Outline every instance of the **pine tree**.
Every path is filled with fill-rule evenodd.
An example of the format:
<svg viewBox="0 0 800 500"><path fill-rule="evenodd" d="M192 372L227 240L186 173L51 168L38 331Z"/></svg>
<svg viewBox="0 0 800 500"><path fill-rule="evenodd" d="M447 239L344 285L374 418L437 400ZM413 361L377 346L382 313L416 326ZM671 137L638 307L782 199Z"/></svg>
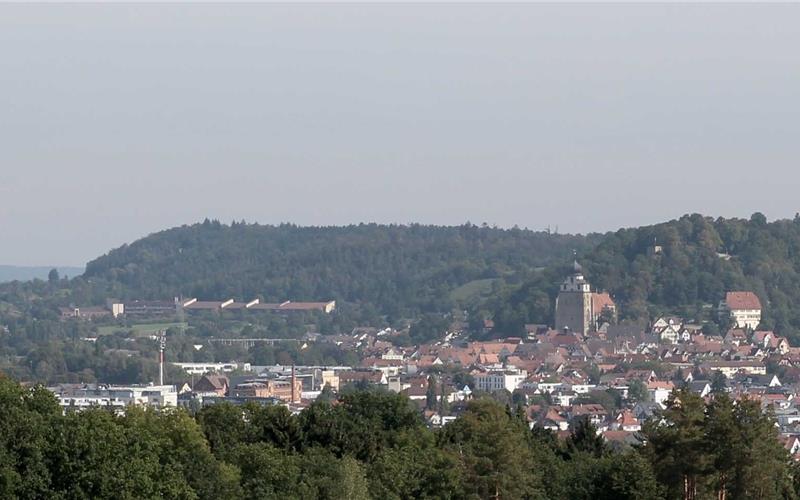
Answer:
<svg viewBox="0 0 800 500"><path fill-rule="evenodd" d="M658 480L667 487L668 498L682 498L686 500L695 500L702 494L711 456L705 448L705 404L701 397L686 389L674 392L667 401L666 408L658 417L645 424L643 432L647 445L644 450L653 465Z"/></svg>

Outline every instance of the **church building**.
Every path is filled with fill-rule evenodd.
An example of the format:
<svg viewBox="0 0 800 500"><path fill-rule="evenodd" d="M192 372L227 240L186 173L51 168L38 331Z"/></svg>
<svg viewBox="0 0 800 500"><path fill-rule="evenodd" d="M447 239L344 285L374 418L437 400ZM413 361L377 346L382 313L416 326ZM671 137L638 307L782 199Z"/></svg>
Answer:
<svg viewBox="0 0 800 500"><path fill-rule="evenodd" d="M616 314L615 304L608 293L592 293L590 285L585 279L580 265L576 260L573 265L573 273L565 279L561 286L556 300L555 317L555 329L561 331L565 329L585 335L595 330L601 317L605 312L607 317L615 318Z"/></svg>

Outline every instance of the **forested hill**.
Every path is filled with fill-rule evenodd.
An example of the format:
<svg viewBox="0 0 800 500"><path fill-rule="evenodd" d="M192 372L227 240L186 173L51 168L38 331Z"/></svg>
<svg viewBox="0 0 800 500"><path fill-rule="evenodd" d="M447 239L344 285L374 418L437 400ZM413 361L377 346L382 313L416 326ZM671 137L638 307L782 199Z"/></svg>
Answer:
<svg viewBox="0 0 800 500"><path fill-rule="evenodd" d="M448 312L455 304L452 292L463 285L492 285L491 278L513 278L516 274L568 259L574 249L584 253L600 239L600 235L584 236L558 235L519 229L501 229L471 225L453 227L362 224L343 227L300 227L293 225L268 226L240 223L226 225L212 220L199 224L175 228L154 234L114 250L88 264L84 277L107 287L107 295L125 298L168 298L179 295L207 298L248 298L260 296L267 300L315 300L332 299L375 308L377 313L395 316L424 311Z"/></svg>
<svg viewBox="0 0 800 500"><path fill-rule="evenodd" d="M600 243L580 258L587 276L594 287L611 291L620 306L623 318L643 319L667 312L681 314L688 318L713 319L716 306L727 290L752 290L760 297L765 309L764 326L796 338L800 328L800 218L768 222L762 214L756 213L749 219L715 219L695 214L657 225L622 230L605 235ZM520 287L495 297L494 311L500 324L509 329L518 329L523 322L551 321L553 300L564 269L554 268Z"/></svg>

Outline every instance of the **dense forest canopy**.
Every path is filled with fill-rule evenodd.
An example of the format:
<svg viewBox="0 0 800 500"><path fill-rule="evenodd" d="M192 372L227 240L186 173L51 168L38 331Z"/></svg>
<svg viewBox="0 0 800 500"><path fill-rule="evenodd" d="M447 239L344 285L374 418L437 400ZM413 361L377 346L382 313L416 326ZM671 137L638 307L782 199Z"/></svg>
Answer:
<svg viewBox="0 0 800 500"><path fill-rule="evenodd" d="M340 313L323 327L326 332L344 331L357 324L378 326L428 318L438 332L453 310L467 309L474 330L490 317L496 324L494 335L520 335L526 323L552 324L557 290L576 251L589 281L598 289L610 291L617 302L620 320L645 322L660 314L675 314L715 327L717 305L727 290L751 290L760 297L764 310L762 326L797 341L800 326L800 264L800 218L770 222L759 212L748 219L715 219L695 214L661 224L585 236L560 235L519 229L500 229L469 224L453 227L361 224L343 227L262 226L257 224L206 222L159 232L114 250L88 264L85 275L66 281L0 284L0 315L12 309L43 320L56 306L102 304L107 297L168 299L179 295L213 299L259 297L267 301L337 299ZM421 341L431 336L421 326L413 331Z"/></svg>
<svg viewBox="0 0 800 500"><path fill-rule="evenodd" d="M268 301L330 300L371 306L385 316L412 315L421 312L447 312L458 305L451 294L457 288L475 281L514 277L520 273L549 265L572 254L573 250L585 251L600 239L599 235L581 236L561 235L518 229L500 229L469 224L453 227L362 224L343 227L300 227L293 225L268 226L242 223L227 225L212 221L159 232L114 250L88 264L84 278L107 287L107 295L123 298L169 298L180 295L207 298L244 298L261 297Z"/></svg>
<svg viewBox="0 0 800 500"><path fill-rule="evenodd" d="M751 499L797 499L797 467L779 441L771 416L762 414L758 401L732 399L718 392L709 403L689 391L676 392L660 415L642 429L643 447L607 443L586 419L580 420L565 440L540 427L530 428L523 408L504 407L491 399L475 399L459 409L459 418L438 431L427 428L416 406L405 396L374 389L354 389L340 394L336 403L321 398L295 416L284 406L218 404L205 407L193 415L184 410L127 408L123 416L100 406L80 412L62 412L53 395L42 387L25 388L0 375L0 497L5 498L104 498L258 499L284 498L346 500L425 498L458 499L503 498L594 500Z"/></svg>
<svg viewBox="0 0 800 500"><path fill-rule="evenodd" d="M764 308L763 327L776 330L797 340L800 327L800 264L800 218L768 222L762 214L756 213L749 219L715 219L695 214L657 225L621 230L605 235L600 243L579 257L589 280L596 288L611 292L618 304L622 319L645 321L659 314L673 313L701 321L716 319L716 307L728 290L750 290L758 295ZM564 265L550 268L517 287L509 287L494 297L491 311L499 324L509 330L519 330L524 323L552 323L552 313L558 284L568 272Z"/></svg>

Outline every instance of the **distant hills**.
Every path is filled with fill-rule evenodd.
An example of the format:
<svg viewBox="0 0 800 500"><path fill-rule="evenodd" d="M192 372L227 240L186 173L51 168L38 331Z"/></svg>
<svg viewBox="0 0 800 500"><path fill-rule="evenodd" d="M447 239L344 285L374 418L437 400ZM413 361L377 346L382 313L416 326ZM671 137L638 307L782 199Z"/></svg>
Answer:
<svg viewBox="0 0 800 500"><path fill-rule="evenodd" d="M47 280L49 272L55 267L58 271L61 277L73 277L81 275L84 271L84 268L74 267L44 266L20 266L0 265L0 283L14 281L27 281L35 279Z"/></svg>
<svg viewBox="0 0 800 500"><path fill-rule="evenodd" d="M521 334L525 323L552 323L555 296L576 251L589 281L598 289L609 291L616 300L621 320L646 321L660 314L677 314L694 321L716 322L716 306L728 290L752 290L764 305L763 326L800 341L800 217L769 222L758 212L748 219L713 218L696 214L659 224L583 236L471 225L451 226L363 224L339 227L303 227L287 224L277 226L211 221L164 230L118 248L88 263L85 274L71 284L72 295L61 295L60 301L102 302L105 297L166 299L181 295L204 299L337 300L340 312L356 324L371 324L467 309L475 327L481 319L495 319L496 334ZM42 268L37 276L46 278L47 268Z"/></svg>
<svg viewBox="0 0 800 500"><path fill-rule="evenodd" d="M105 284L107 295L122 298L167 298L179 295L207 298L224 298L278 300L334 300L361 308L367 316L413 317L421 312L446 312L463 305L463 297L481 296L494 279L520 281L523 274L569 258L575 249L583 253L600 241L600 235L580 236L550 234L521 229L503 229L467 224L461 226L393 225L363 224L339 227L301 227L287 224L278 226L238 223L228 225L208 220L202 223L162 231L116 249L88 264L84 277L96 285ZM481 285L462 288L455 295L450 292L473 282Z"/></svg>

